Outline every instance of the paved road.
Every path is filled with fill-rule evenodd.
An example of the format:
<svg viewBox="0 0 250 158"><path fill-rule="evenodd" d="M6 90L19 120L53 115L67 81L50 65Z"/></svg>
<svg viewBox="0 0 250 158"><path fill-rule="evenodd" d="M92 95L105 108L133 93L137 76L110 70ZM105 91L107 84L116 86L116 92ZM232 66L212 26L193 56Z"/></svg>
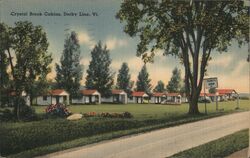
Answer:
<svg viewBox="0 0 250 158"><path fill-rule="evenodd" d="M116 139L102 143L95 144L51 154L45 157L62 158L128 158L161 158L166 157L187 149L200 145L219 138L233 133L242 129L249 128L250 126L250 112L243 112L241 113L233 114L224 116L182 125L178 126L154 131L143 134L133 136L129 137Z"/></svg>
<svg viewBox="0 0 250 158"><path fill-rule="evenodd" d="M248 152L248 148L244 148L246 149L241 150L230 155L225 158L247 158Z"/></svg>

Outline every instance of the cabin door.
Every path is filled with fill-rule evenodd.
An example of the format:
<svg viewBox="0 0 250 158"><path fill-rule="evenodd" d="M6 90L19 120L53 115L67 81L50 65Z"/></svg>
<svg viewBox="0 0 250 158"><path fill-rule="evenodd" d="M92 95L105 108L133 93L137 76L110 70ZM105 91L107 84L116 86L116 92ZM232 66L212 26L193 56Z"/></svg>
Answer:
<svg viewBox="0 0 250 158"><path fill-rule="evenodd" d="M56 96L56 104L60 103L59 102L59 96Z"/></svg>

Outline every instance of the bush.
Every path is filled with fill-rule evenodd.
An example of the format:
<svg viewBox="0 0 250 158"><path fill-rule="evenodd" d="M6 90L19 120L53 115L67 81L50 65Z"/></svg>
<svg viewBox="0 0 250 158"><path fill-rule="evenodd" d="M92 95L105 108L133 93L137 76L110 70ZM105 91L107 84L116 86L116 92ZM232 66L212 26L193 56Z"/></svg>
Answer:
<svg viewBox="0 0 250 158"><path fill-rule="evenodd" d="M26 105L20 108L20 118L25 121L29 121L36 120L37 118L37 116L35 112L35 109L32 107Z"/></svg>
<svg viewBox="0 0 250 158"><path fill-rule="evenodd" d="M37 119L37 116L35 112L35 109L25 104L27 103L22 99L24 98L15 98L14 102L15 104L19 104L19 119L25 121L32 121ZM13 113L13 118L16 119L17 119L17 108L16 106L18 105L15 105L14 109L12 113Z"/></svg>
<svg viewBox="0 0 250 158"><path fill-rule="evenodd" d="M124 112L123 114L124 118L133 118L133 115L132 114L128 112Z"/></svg>
<svg viewBox="0 0 250 158"><path fill-rule="evenodd" d="M14 119L15 117L10 109L3 109L5 110L0 110L0 120L3 121L10 121Z"/></svg>
<svg viewBox="0 0 250 158"><path fill-rule="evenodd" d="M55 117L66 117L70 115L71 114L67 108L62 104L52 104L50 105L45 109L46 115L50 117L50 116Z"/></svg>
<svg viewBox="0 0 250 158"><path fill-rule="evenodd" d="M249 100L249 97L245 96L243 96L239 98L242 100Z"/></svg>

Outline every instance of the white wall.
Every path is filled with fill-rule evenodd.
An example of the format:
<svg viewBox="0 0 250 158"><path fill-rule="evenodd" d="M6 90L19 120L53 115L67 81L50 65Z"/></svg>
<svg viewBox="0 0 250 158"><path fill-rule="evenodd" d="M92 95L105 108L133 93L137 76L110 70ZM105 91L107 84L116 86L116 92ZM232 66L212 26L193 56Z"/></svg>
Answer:
<svg viewBox="0 0 250 158"><path fill-rule="evenodd" d="M37 99L37 104L40 105L47 105L56 104L56 96L52 96L51 98L51 96L47 96L47 100L43 100L43 96L38 96ZM64 104L65 103L63 99L63 96L59 96L59 103L60 103ZM65 96L67 97L66 100L66 104L69 105L69 96Z"/></svg>
<svg viewBox="0 0 250 158"><path fill-rule="evenodd" d="M49 96L47 96L47 100L43 100L43 96L38 96L37 99L37 105L50 105L51 103L51 97Z"/></svg>
<svg viewBox="0 0 250 158"><path fill-rule="evenodd" d="M113 96L112 96L108 98L103 98L105 97L101 98L101 100L102 102L106 102L111 103L113 102Z"/></svg>
<svg viewBox="0 0 250 158"><path fill-rule="evenodd" d="M136 101L135 97L132 97L132 99L128 98L128 103L136 103Z"/></svg>
<svg viewBox="0 0 250 158"><path fill-rule="evenodd" d="M81 98L78 98L72 99L72 103L75 104L84 104L85 103L85 99L83 95Z"/></svg>

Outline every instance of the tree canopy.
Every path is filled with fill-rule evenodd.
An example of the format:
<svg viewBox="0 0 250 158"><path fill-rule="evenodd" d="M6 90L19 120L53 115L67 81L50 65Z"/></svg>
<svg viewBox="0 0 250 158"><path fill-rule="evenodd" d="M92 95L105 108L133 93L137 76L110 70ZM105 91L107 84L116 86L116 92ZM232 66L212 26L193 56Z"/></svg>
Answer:
<svg viewBox="0 0 250 158"><path fill-rule="evenodd" d="M160 82L159 80L153 91L156 92L165 92L165 86L164 82L160 80Z"/></svg>
<svg viewBox="0 0 250 158"><path fill-rule="evenodd" d="M249 41L248 9L244 6L243 1L234 0L228 1L199 1L191 0L183 1L161 0L148 1L136 0L127 0L122 2L121 7L116 16L121 22L125 23L124 32L133 37L139 36L139 42L137 46L137 55L142 57L145 62L151 61L158 49L164 50L164 55L174 55L178 57L183 64L185 69L185 77L186 95L189 101L189 114L195 114L199 113L198 104L198 99L202 86L204 76L207 69L208 62L211 58L211 51L225 52L233 40L237 40L239 45Z"/></svg>
<svg viewBox="0 0 250 158"><path fill-rule="evenodd" d="M69 92L70 94L70 101L73 97L77 97L79 93L78 93L80 86L80 81L82 80L83 72L83 65L80 64L81 56L81 54L79 42L76 32L73 31L69 34L68 34L65 40L64 48L63 53L60 60L60 65L56 64L56 70L57 74L56 79L57 83L57 87L62 88Z"/></svg>
<svg viewBox="0 0 250 158"><path fill-rule="evenodd" d="M110 66L111 62L109 51L106 46L102 47L102 44L100 40L96 46L95 44L95 46L91 52L91 59L88 70L87 71L86 83L85 84L87 89L96 89L105 97L109 97L111 94L111 89L113 85L114 81L114 74L115 73L111 72Z"/></svg>
<svg viewBox="0 0 250 158"><path fill-rule="evenodd" d="M181 91L181 83L182 81L181 76L181 72L178 68L174 68L174 70L172 72L172 76L166 87L167 91L172 93L176 93Z"/></svg>
<svg viewBox="0 0 250 158"><path fill-rule="evenodd" d="M136 91L143 91L149 94L151 93L152 86L150 82L151 82L151 78L150 80L149 75L147 71L146 65L144 65L141 69L141 70L138 75L136 85Z"/></svg>
<svg viewBox="0 0 250 158"><path fill-rule="evenodd" d="M117 78L117 84L116 84L118 89L121 89L125 91L126 93L131 94L132 90L132 87L130 86L134 86L131 83L131 75L129 73L129 69L128 64L124 62L119 70L119 72Z"/></svg>
<svg viewBox="0 0 250 158"><path fill-rule="evenodd" d="M20 99L21 93L25 90L29 94L31 94L31 88L35 81L39 80L48 74L51 70L49 65L52 62L51 53L48 52L48 48L49 44L47 40L47 37L45 32L41 26L34 26L31 22L25 21L20 21L15 23L13 27L6 26L6 33L8 34L5 39L2 39L4 44L3 48L5 54L7 54L9 60L10 66L11 77L13 82L12 90L15 90L17 98L15 105L15 111L17 112L17 116L19 119L20 103Z"/></svg>

